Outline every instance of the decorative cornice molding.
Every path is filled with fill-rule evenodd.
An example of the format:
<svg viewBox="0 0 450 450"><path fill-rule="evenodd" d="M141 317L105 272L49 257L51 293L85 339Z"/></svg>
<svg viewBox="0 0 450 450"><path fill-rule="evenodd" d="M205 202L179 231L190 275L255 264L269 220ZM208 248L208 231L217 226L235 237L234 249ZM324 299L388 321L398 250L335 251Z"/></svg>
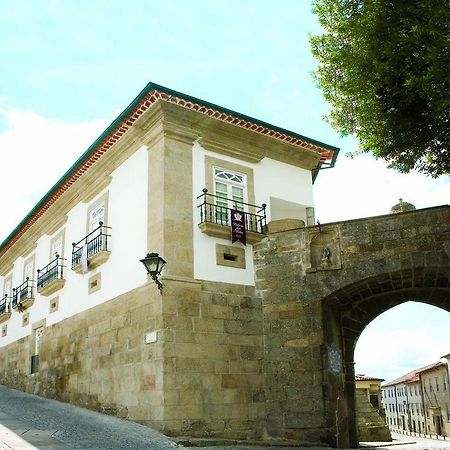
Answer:
<svg viewBox="0 0 450 450"><path fill-rule="evenodd" d="M144 114L159 103L164 102L174 105L186 111L191 111L208 118L284 142L296 147L318 153L321 162L333 161L338 149L333 150L308 141L295 134L263 123L217 106L209 104L200 100L181 94L150 83L130 105L105 131L34 208L0 246L0 258L4 255L13 244L28 230L95 164L114 146L125 140L136 139L140 128L147 127L148 123L138 121ZM152 115L148 115L145 120L152 124L158 122L158 110ZM133 125L137 129L137 133L129 132ZM177 114L182 114L181 110ZM195 128L194 123L191 128Z"/></svg>
<svg viewBox="0 0 450 450"><path fill-rule="evenodd" d="M248 151L242 149L243 145L239 148L232 146L226 144L222 142L213 140L206 138L200 138L199 143L204 149L229 156L252 163L256 163L262 160L264 157L262 154Z"/></svg>

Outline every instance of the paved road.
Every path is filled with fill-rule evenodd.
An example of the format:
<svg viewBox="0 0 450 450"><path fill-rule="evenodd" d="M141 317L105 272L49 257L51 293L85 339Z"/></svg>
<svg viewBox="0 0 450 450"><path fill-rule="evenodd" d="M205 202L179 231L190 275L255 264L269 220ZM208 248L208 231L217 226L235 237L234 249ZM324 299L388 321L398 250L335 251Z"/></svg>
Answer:
<svg viewBox="0 0 450 450"><path fill-rule="evenodd" d="M375 447L378 450L386 449L387 450L441 450L443 449L450 450L450 439L445 440L447 441L434 439L414 437L395 433L391 433L393 440L393 445L383 445Z"/></svg>
<svg viewBox="0 0 450 450"><path fill-rule="evenodd" d="M106 449L115 450L168 450L177 448L177 444L157 431L133 422L123 420L56 401L46 399L7 388L0 385L0 450L67 450L71 449L100 450ZM419 450L450 449L450 441L440 441L399 435L394 435L396 445L371 444L371 450ZM272 447L237 445L230 447L203 447L203 450L254 450L275 449ZM310 447L306 450L328 450L323 447L319 448ZM289 450L302 449L301 447L289 447ZM288 449L287 447L276 447L277 450Z"/></svg>

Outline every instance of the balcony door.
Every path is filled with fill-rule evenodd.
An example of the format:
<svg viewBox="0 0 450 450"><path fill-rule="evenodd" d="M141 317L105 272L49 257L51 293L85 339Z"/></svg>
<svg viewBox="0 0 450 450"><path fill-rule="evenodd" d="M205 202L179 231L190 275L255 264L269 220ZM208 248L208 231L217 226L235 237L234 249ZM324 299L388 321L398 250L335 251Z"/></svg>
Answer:
<svg viewBox="0 0 450 450"><path fill-rule="evenodd" d="M246 175L215 167L214 168L214 186L216 198L216 218L218 223L227 224L229 223L229 217L228 210L231 209L242 211L246 210L247 194L247 182Z"/></svg>
<svg viewBox="0 0 450 450"><path fill-rule="evenodd" d="M89 212L89 218L88 216L89 226L89 233L95 230L100 226L100 222L105 223L105 203L103 202L98 205L93 209Z"/></svg>

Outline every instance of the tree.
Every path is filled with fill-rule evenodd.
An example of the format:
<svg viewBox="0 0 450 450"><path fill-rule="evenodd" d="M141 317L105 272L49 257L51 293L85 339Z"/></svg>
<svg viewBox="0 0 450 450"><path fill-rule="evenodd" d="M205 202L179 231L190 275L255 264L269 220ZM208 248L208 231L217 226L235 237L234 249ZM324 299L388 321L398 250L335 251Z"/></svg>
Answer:
<svg viewBox="0 0 450 450"><path fill-rule="evenodd" d="M372 152L375 157L387 160L390 166L402 172L408 172L414 169L434 177L450 173L450 38L449 34L450 6L448 0L313 0L314 9L324 30L323 34L311 37L312 51L319 63L315 75L324 96L332 108L327 120L344 135L355 134L359 140L361 151Z"/></svg>

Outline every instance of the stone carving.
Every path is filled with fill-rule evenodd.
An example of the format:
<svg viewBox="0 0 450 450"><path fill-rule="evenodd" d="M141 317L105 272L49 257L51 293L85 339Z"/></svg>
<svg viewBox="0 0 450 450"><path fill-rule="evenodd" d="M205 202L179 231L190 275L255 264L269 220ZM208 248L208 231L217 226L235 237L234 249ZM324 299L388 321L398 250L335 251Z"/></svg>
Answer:
<svg viewBox="0 0 450 450"><path fill-rule="evenodd" d="M332 229L328 231L321 231L320 226L319 227L319 231L316 229L311 233L309 249L309 265L308 272L312 272L322 270L326 270L341 269L340 247L338 232Z"/></svg>

